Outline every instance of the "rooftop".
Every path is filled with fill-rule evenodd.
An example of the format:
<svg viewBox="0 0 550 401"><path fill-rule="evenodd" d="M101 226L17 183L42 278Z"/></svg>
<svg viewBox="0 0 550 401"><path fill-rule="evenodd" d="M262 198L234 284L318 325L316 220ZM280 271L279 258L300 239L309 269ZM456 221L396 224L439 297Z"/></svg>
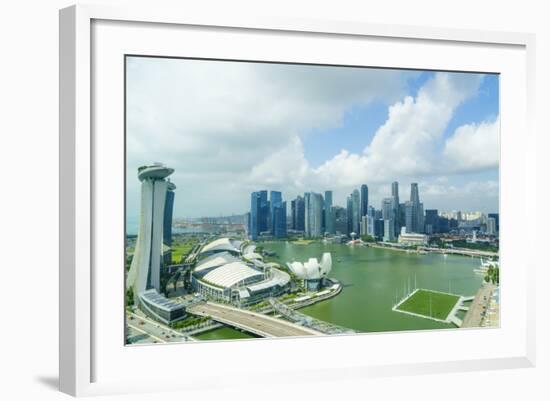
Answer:
<svg viewBox="0 0 550 401"><path fill-rule="evenodd" d="M240 241L233 240L229 238L220 238L209 243L202 248L200 252L202 254L211 251L224 251L239 252L239 248L241 244Z"/></svg>
<svg viewBox="0 0 550 401"><path fill-rule="evenodd" d="M184 305L170 300L160 294L154 289L143 291L140 295L141 298L150 303L161 309L163 309L169 312L179 309L184 307Z"/></svg>
<svg viewBox="0 0 550 401"><path fill-rule="evenodd" d="M227 288L235 285L244 280L256 277L261 280L264 276L263 273L239 261L223 265L207 273L203 278L207 282L211 283L215 285Z"/></svg>
<svg viewBox="0 0 550 401"><path fill-rule="evenodd" d="M167 177L173 173L174 169L165 166L159 163L156 163L150 166L142 166L138 168L138 178L141 182L146 179L163 179Z"/></svg>
<svg viewBox="0 0 550 401"><path fill-rule="evenodd" d="M212 255L200 261L196 266L194 270L196 272L203 272L212 268L220 266L226 264L234 262L239 261L239 259L233 256L228 252L221 252Z"/></svg>

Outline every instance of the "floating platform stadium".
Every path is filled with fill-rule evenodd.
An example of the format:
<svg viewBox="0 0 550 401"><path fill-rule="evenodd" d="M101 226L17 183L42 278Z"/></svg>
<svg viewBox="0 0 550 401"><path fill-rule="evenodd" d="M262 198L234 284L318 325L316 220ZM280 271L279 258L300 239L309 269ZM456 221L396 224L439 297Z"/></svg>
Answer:
<svg viewBox="0 0 550 401"><path fill-rule="evenodd" d="M266 298L281 295L289 289L290 283L290 275L278 269L271 263L264 263L262 256L255 252L256 246L228 238L220 238L203 246L197 254L197 262L192 272L192 284L194 291L211 300L229 303L239 306L254 304Z"/></svg>
<svg viewBox="0 0 550 401"><path fill-rule="evenodd" d="M392 310L398 312L436 321L443 323L454 324L460 328L462 321L455 316L459 310L464 310L463 303L473 298L459 295L447 293L424 289L416 289L409 294L394 306Z"/></svg>

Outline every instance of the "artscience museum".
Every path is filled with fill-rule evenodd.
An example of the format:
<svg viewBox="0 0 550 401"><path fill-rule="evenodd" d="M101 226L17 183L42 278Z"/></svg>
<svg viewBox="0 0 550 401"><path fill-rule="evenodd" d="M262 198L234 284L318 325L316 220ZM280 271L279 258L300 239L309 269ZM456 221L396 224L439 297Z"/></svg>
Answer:
<svg viewBox="0 0 550 401"><path fill-rule="evenodd" d="M330 273L332 266L332 262L331 253L325 252L322 256L320 263L316 258L311 258L306 262L301 262L295 261L287 263L289 270L296 275L298 279L304 280L306 287L309 291L317 291L323 284L323 280Z"/></svg>

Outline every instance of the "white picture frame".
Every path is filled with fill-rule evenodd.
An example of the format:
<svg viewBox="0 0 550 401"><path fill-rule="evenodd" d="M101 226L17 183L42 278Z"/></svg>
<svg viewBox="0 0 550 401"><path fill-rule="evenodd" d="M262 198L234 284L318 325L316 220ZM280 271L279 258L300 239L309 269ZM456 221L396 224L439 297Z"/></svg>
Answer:
<svg viewBox="0 0 550 401"><path fill-rule="evenodd" d="M535 366L534 280L535 260L528 241L516 238L511 230L502 237L503 297L515 302L502 308L502 328L491 330L454 330L450 333L435 332L365 335L314 339L290 339L216 343L125 348L112 322L108 324L104 306L97 297L97 287L108 277L95 271L98 261L110 260L116 270L116 249L97 253L102 239L97 236L108 216L119 220L121 207L106 211L99 197L109 185L115 188L120 182L115 178L106 185L106 168L119 166L121 171L113 175L120 178L123 168L117 146L106 142L110 137L94 138L94 130L105 132L111 122L103 121L102 103L93 97L104 96L102 88L93 86L124 75L118 70L112 77L103 73L120 54L126 44L133 50L151 52L156 40L175 33L169 29L191 29L198 35L261 35L262 39L276 44L289 38L296 39L293 51L299 53L300 40L337 40L344 45L341 57L351 57L346 46L364 40L383 41L385 46L436 46L442 55L462 52L479 54L481 61L469 60L472 66L464 70L495 72L509 71L509 84L503 88L501 170L501 225L534 231L534 207L525 207L518 217L508 211L527 205L528 199L534 198L535 156L535 135L532 127L534 104L534 35L520 33L492 32L407 26L379 25L357 22L279 19L273 18L235 19L189 14L182 10L169 11L152 8L113 8L106 6L79 5L60 10L60 376L60 390L71 395L87 395L141 391L198 389L206 383L216 386L243 386L251 379L268 382L265 374L284 380L319 380L428 373ZM422 344L440 341L456 341L461 344L476 340L480 335L495 344L494 350L476 349L459 357L461 346L453 353L420 358L414 353L402 352L391 358L370 353L368 358L361 354L336 356L329 364L314 357L321 350L367 349L374 341L378 348L392 341L417 341ZM122 364L155 363L177 353L191 360L196 368L184 375L187 379L176 381L173 376L149 374L144 381L136 370L123 373ZM255 358L274 356L273 366L258 365L246 375L231 374L232 368L201 369L201 355L210 358L221 352ZM310 358L301 366L286 369L276 358L286 349L298 350ZM398 52L383 63L398 68L414 68L419 62L412 56L407 63ZM131 44L126 36L140 36L138 31L155 27L139 45ZM483 54L489 48L494 49L493 68L483 68ZM215 57L244 58L235 49L226 48ZM116 297L116 280L101 290L106 297ZM325 63L337 57L335 53L317 55L308 56ZM429 62L432 69L445 69L448 60ZM171 43L165 43L156 50L161 54L169 55ZM120 99L115 95L113 111L120 110ZM521 269L506 271L506 265L520 265ZM113 328L112 335L108 329L97 333L97 326ZM519 130L524 133L519 139L511 133ZM119 95L120 82L113 81ZM122 308L117 312L123 325ZM508 98L513 90L517 100ZM133 35L116 33L131 30ZM111 132L119 132L117 122ZM111 343L108 336L118 337ZM208 55L207 45L202 55Z"/></svg>

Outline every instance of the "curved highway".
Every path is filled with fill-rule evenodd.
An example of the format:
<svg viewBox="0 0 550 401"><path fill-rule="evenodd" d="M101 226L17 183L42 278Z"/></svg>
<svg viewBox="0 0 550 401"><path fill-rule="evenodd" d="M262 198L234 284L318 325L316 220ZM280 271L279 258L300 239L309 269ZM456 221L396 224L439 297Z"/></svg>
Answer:
<svg viewBox="0 0 550 401"><path fill-rule="evenodd" d="M209 302L205 302L188 307L186 312L201 316L206 316L221 323L244 330L263 337L311 336L325 335L321 332L305 327L280 319L246 310Z"/></svg>

